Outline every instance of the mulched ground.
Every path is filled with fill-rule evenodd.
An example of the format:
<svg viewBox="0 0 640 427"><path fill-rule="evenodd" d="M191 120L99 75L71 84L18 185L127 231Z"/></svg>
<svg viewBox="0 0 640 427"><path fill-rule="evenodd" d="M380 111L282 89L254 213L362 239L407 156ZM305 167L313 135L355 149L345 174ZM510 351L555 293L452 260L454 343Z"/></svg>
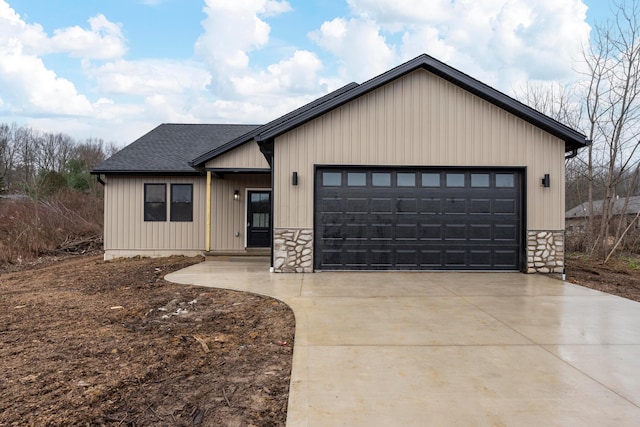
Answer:
<svg viewBox="0 0 640 427"><path fill-rule="evenodd" d="M0 270L0 426L280 426L285 425L295 320L292 311L283 303L270 298L239 292L171 284L162 279L164 275L198 262L201 258L127 259L105 262L97 255L62 260L44 259L13 272ZM632 260L620 259L603 266L599 261L571 255L567 260L567 281L640 301L640 270Z"/></svg>
<svg viewBox="0 0 640 427"><path fill-rule="evenodd" d="M0 426L97 426L101 425L116 426L277 426L285 424L294 334L294 315L286 305L276 300L246 293L171 284L163 280L164 275L202 260L198 258L129 259L105 262L96 256L77 258L18 272L0 274Z"/></svg>
<svg viewBox="0 0 640 427"><path fill-rule="evenodd" d="M640 269L637 261L632 258L625 258L611 259L607 264L603 264L600 260L588 258L580 255L572 254L567 257L566 264L566 280L573 283L640 302Z"/></svg>

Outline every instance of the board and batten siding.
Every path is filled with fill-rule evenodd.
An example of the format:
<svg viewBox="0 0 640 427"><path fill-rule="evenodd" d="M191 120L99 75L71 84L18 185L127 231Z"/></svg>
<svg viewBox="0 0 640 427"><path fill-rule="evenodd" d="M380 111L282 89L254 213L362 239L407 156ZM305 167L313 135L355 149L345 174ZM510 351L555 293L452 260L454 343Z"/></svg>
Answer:
<svg viewBox="0 0 640 427"><path fill-rule="evenodd" d="M432 166L525 167L526 228L532 230L564 230L564 142L552 135L427 71L417 70L323 115L276 138L274 146L274 228L313 228L314 165ZM541 180L545 173L551 174L551 188L542 188ZM292 171L298 172L298 186L291 186Z"/></svg>
<svg viewBox="0 0 640 427"><path fill-rule="evenodd" d="M107 178L105 188L104 239L105 259L138 255L153 256L163 256L177 254L194 255L203 251L205 247L205 203L206 181L205 177L138 177L112 175ZM170 184L193 184L193 222L173 222L169 220ZM146 184L167 184L167 221L157 222L144 222L144 185Z"/></svg>
<svg viewBox="0 0 640 427"><path fill-rule="evenodd" d="M260 151L259 147L255 141L250 141L209 161L205 165L206 168L257 168L269 169L270 167L264 156Z"/></svg>
<svg viewBox="0 0 640 427"><path fill-rule="evenodd" d="M227 174L222 178L212 178L212 205L211 210L212 214L211 229L211 250L215 252L235 252L244 251L246 242L247 206L247 190L266 189L271 189L271 174ZM233 195L235 190L239 190L240 200L234 200Z"/></svg>

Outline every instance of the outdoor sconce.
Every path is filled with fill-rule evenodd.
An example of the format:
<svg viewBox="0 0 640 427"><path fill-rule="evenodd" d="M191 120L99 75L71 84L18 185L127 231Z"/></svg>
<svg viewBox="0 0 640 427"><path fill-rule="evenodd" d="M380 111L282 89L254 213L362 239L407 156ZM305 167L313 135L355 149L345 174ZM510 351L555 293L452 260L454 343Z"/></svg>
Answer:
<svg viewBox="0 0 640 427"><path fill-rule="evenodd" d="M240 195L238 190L234 190L233 197L233 198L235 201L239 201L240 199Z"/></svg>
<svg viewBox="0 0 640 427"><path fill-rule="evenodd" d="M549 174L545 174L541 181L542 186L545 188L549 188L550 186L550 176Z"/></svg>
<svg viewBox="0 0 640 427"><path fill-rule="evenodd" d="M294 171L292 174L292 184L293 186L297 186L298 184L298 175L297 171Z"/></svg>

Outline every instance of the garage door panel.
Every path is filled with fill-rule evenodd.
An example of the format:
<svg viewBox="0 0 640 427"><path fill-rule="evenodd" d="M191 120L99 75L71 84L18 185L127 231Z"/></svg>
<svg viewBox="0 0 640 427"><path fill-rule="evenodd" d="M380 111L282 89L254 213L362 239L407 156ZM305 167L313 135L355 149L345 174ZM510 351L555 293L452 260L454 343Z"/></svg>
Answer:
<svg viewBox="0 0 640 427"><path fill-rule="evenodd" d="M330 186L323 186L327 172L319 168L316 178L316 254L316 269L346 270L353 269L386 269L515 270L519 269L522 250L521 190L522 186L521 173L517 171L468 170L451 172L445 169L387 170L352 170L330 171L335 175L328 175Z"/></svg>
<svg viewBox="0 0 640 427"><path fill-rule="evenodd" d="M466 231L468 226L461 224L446 224L444 227L444 240L467 240L467 235Z"/></svg>
<svg viewBox="0 0 640 427"><path fill-rule="evenodd" d="M468 230L468 235L470 240L479 241L491 241L492 235L492 226L489 224L470 224Z"/></svg>
<svg viewBox="0 0 640 427"><path fill-rule="evenodd" d="M467 200L460 198L451 198L447 199L444 205L444 209L443 213L448 215L449 214L466 214L466 205Z"/></svg>
<svg viewBox="0 0 640 427"><path fill-rule="evenodd" d="M517 201L514 199L496 199L494 203L494 209L493 213L501 215L517 215Z"/></svg>
<svg viewBox="0 0 640 427"><path fill-rule="evenodd" d="M491 209L492 204L491 203L491 199L488 198L484 199L470 199L469 204L469 213L474 215L477 214L491 214L492 210Z"/></svg>
<svg viewBox="0 0 640 427"><path fill-rule="evenodd" d="M391 197L387 198L371 198L371 213L389 214L393 213L393 201Z"/></svg>
<svg viewBox="0 0 640 427"><path fill-rule="evenodd" d="M396 233L395 237L399 240L407 240L418 241L418 228L417 224L398 224L396 227Z"/></svg>
<svg viewBox="0 0 640 427"><path fill-rule="evenodd" d="M443 200L438 198L434 198L424 199L424 197L421 201L421 210L420 210L422 214L441 214L443 211L442 204L443 206Z"/></svg>
<svg viewBox="0 0 640 427"><path fill-rule="evenodd" d="M361 213L368 214L368 198L345 198L345 209L347 213Z"/></svg>

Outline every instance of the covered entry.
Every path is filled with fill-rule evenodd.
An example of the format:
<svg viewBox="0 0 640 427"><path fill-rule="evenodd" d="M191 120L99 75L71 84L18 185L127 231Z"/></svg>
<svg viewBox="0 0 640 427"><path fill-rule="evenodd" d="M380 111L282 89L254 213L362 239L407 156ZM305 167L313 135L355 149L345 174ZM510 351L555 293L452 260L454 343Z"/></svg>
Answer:
<svg viewBox="0 0 640 427"><path fill-rule="evenodd" d="M315 270L521 270L523 220L522 215L523 171L518 169L452 168L398 168L330 167L316 167L315 180Z"/></svg>

